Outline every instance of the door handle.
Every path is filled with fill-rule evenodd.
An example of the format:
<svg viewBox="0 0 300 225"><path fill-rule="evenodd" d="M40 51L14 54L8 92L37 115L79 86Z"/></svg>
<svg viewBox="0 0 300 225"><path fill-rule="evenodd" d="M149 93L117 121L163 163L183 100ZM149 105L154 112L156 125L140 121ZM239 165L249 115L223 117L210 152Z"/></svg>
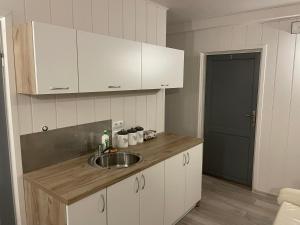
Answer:
<svg viewBox="0 0 300 225"><path fill-rule="evenodd" d="M118 89L122 87L120 86L108 86L108 88L113 89Z"/></svg>
<svg viewBox="0 0 300 225"><path fill-rule="evenodd" d="M102 194L101 193L102 206L101 213L104 213L106 208L106 204L104 195Z"/></svg>
<svg viewBox="0 0 300 225"><path fill-rule="evenodd" d="M144 190L146 185L146 180L144 175L144 173L141 177L143 181L143 185L142 185L141 189Z"/></svg>
<svg viewBox="0 0 300 225"><path fill-rule="evenodd" d="M50 87L50 90L54 90L52 91L59 90L68 90L71 88L69 87Z"/></svg>
<svg viewBox="0 0 300 225"><path fill-rule="evenodd" d="M248 114L244 115L248 118L251 118L251 121L252 127L255 127L256 123L256 110L254 110L250 113L252 114Z"/></svg>
<svg viewBox="0 0 300 225"><path fill-rule="evenodd" d="M183 154L183 166L186 166L187 160L186 156L187 155Z"/></svg>
<svg viewBox="0 0 300 225"><path fill-rule="evenodd" d="M135 182L137 186L137 187L135 191L136 195L139 191L140 187L140 185L138 177L135 178Z"/></svg>

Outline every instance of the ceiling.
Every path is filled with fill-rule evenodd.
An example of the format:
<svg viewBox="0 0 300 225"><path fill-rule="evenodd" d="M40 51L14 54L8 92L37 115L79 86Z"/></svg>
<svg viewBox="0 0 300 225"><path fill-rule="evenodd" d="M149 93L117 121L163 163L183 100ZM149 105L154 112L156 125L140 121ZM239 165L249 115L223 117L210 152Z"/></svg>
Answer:
<svg viewBox="0 0 300 225"><path fill-rule="evenodd" d="M224 16L244 12L261 9L293 4L300 3L300 0L153 0L156 2L169 8L168 17L168 23L171 24L187 22L194 20L201 20L210 18Z"/></svg>

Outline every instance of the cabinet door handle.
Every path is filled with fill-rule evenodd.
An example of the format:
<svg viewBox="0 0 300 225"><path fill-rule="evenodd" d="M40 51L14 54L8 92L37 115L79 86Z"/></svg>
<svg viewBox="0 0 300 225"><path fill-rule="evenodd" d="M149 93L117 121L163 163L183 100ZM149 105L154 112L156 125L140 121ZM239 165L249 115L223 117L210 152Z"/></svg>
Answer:
<svg viewBox="0 0 300 225"><path fill-rule="evenodd" d="M140 188L140 185L138 177L136 177L135 182L137 184L137 188L135 192L136 193L138 193Z"/></svg>
<svg viewBox="0 0 300 225"><path fill-rule="evenodd" d="M59 90L68 90L71 88L69 87L50 87L50 90L54 90L52 91Z"/></svg>
<svg viewBox="0 0 300 225"><path fill-rule="evenodd" d="M170 85L168 84L161 84L161 87L168 87Z"/></svg>
<svg viewBox="0 0 300 225"><path fill-rule="evenodd" d="M141 178L143 181L142 190L144 190L146 185L146 180L144 174L141 176Z"/></svg>
<svg viewBox="0 0 300 225"><path fill-rule="evenodd" d="M106 208L106 205L105 198L103 194L101 194L102 204L101 214L102 213L104 213Z"/></svg>
<svg viewBox="0 0 300 225"><path fill-rule="evenodd" d="M108 88L113 89L118 89L122 87L120 86L108 86Z"/></svg>
<svg viewBox="0 0 300 225"><path fill-rule="evenodd" d="M187 156L187 163L185 164L189 165L190 161L190 155L188 151Z"/></svg>
<svg viewBox="0 0 300 225"><path fill-rule="evenodd" d="M186 160L186 156L187 155L183 154L183 166L185 166L187 161L186 162L187 158Z"/></svg>

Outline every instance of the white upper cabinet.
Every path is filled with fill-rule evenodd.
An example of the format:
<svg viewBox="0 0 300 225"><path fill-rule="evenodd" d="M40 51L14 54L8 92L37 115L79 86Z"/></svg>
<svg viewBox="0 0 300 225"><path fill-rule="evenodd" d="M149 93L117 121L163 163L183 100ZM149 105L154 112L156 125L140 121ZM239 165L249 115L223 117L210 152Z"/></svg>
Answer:
<svg viewBox="0 0 300 225"><path fill-rule="evenodd" d="M84 224L91 225L107 225L107 214L106 193L106 189L103 190L84 199L71 205L67 206L67 225L86 225Z"/></svg>
<svg viewBox="0 0 300 225"><path fill-rule="evenodd" d="M76 38L76 30L42 23L33 22L27 24L21 25L15 29L14 35L15 45L15 55L17 82L17 88L19 93L36 95L45 94L78 93L78 87L77 55Z"/></svg>
<svg viewBox="0 0 300 225"><path fill-rule="evenodd" d="M132 41L115 38L91 33L79 31L77 32L78 44L78 57L79 79L79 92L100 92L111 91L134 90L141 89L141 43Z"/></svg>
<svg viewBox="0 0 300 225"><path fill-rule="evenodd" d="M17 85L18 93L34 95L74 93L100 92L151 89L182 88L184 77L184 51L128 40L72 29L42 23L33 22L21 25L14 29L14 44Z"/></svg>
<svg viewBox="0 0 300 225"><path fill-rule="evenodd" d="M151 89L174 88L183 88L184 70L184 51L180 50L162 47L143 43L142 46L142 89Z"/></svg>

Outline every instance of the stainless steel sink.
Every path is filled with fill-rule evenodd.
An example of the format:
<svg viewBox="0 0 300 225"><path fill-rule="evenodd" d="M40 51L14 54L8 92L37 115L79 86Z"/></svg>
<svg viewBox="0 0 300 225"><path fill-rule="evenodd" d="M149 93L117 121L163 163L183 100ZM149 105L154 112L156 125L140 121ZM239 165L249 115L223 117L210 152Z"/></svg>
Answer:
<svg viewBox="0 0 300 225"><path fill-rule="evenodd" d="M127 168L133 165L134 165L142 160L142 158L140 155L131 153L123 152L118 152L116 153L112 153L104 154L100 156L94 156L89 159L89 164L95 167L108 168L106 169L115 168Z"/></svg>

